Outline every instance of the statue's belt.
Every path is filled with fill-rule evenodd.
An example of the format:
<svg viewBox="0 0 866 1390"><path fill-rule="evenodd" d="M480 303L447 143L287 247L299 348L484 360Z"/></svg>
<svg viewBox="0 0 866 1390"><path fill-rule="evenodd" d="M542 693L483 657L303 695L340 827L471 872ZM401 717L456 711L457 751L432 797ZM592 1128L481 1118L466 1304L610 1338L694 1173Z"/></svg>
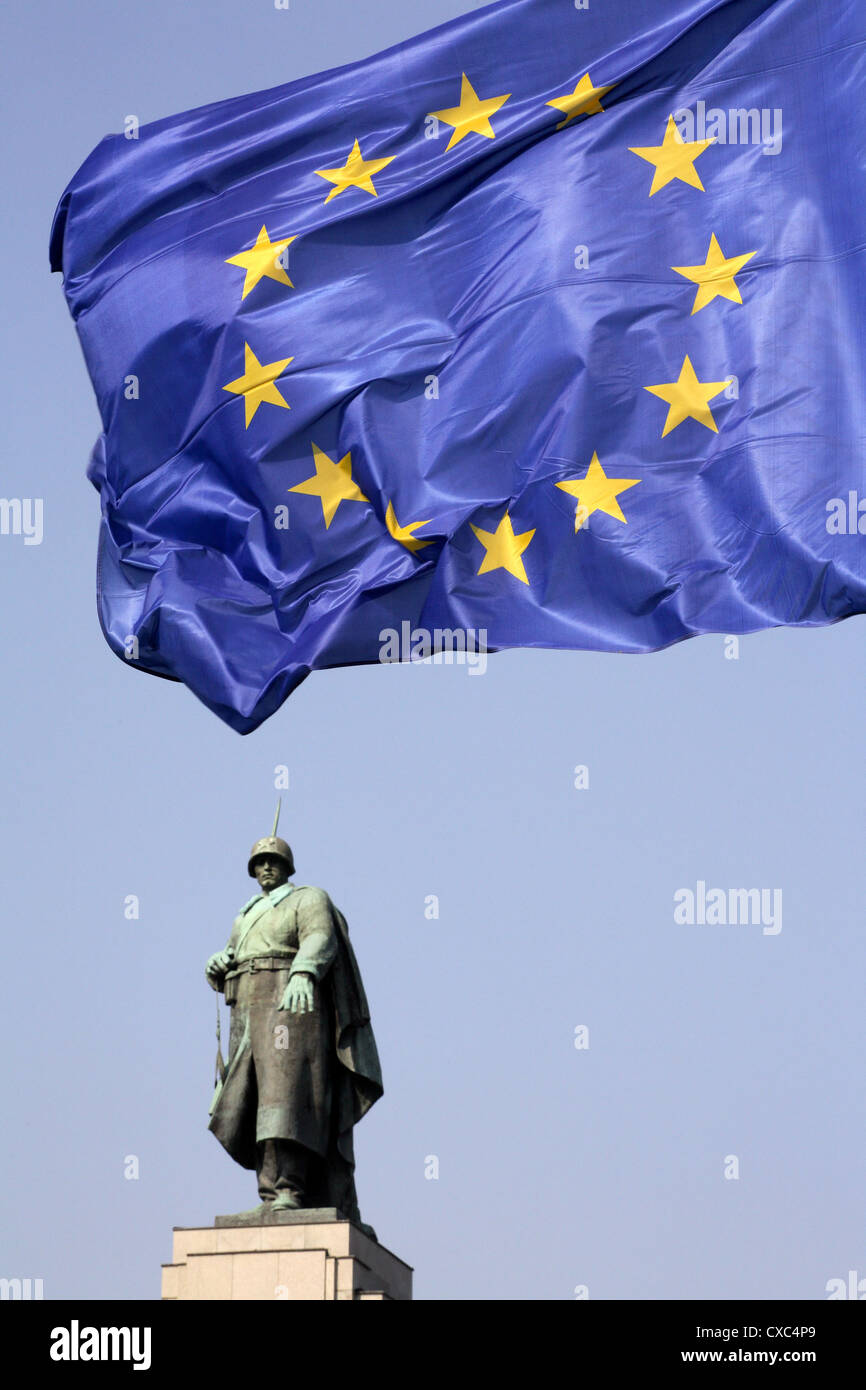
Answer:
<svg viewBox="0 0 866 1390"><path fill-rule="evenodd" d="M226 980L230 980L244 973L254 973L265 970L276 970L289 968L297 953L296 949L285 954L256 957L235 964L226 975Z"/></svg>

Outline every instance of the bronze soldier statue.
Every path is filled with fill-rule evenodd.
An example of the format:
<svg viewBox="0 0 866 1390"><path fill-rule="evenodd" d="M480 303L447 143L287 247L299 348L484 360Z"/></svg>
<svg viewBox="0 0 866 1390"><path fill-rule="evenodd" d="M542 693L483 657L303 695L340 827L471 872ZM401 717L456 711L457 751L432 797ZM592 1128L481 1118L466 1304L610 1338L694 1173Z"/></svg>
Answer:
<svg viewBox="0 0 866 1390"><path fill-rule="evenodd" d="M270 1213L312 1207L335 1207L341 1216L360 1222L354 1179L353 1127L383 1093L379 1061L363 985L344 919L323 889L290 883L295 870L291 847L275 834L255 843L247 867L261 889L237 914L226 949L209 958L205 975L212 988L223 992L232 1012L228 1064L212 1106L209 1127L236 1162L257 1172L260 1206L238 1216L246 1220L268 1220Z"/></svg>

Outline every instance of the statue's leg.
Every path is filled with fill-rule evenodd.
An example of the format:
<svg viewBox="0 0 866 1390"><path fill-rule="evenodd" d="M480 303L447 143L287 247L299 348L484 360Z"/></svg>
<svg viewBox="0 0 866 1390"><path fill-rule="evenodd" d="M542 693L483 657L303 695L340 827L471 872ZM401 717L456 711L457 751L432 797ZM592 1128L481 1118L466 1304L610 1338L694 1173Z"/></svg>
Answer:
<svg viewBox="0 0 866 1390"><path fill-rule="evenodd" d="M314 1156L303 1146L293 1141L276 1139L266 1142L272 1151L274 1174L274 1210L303 1208L308 1205L307 1189L311 1163Z"/></svg>
<svg viewBox="0 0 866 1390"><path fill-rule="evenodd" d="M303 1205L311 1155L301 1145L281 1139L270 1139L257 1143L257 1174L259 1195L262 1201L268 1202L287 1192L292 1193L300 1199L299 1205Z"/></svg>
<svg viewBox="0 0 866 1390"><path fill-rule="evenodd" d="M256 1167L259 1197L262 1202L271 1203L277 1195L276 1181L277 1177L277 1162L275 1150L275 1141L271 1140L257 1142L256 1149L257 1162Z"/></svg>

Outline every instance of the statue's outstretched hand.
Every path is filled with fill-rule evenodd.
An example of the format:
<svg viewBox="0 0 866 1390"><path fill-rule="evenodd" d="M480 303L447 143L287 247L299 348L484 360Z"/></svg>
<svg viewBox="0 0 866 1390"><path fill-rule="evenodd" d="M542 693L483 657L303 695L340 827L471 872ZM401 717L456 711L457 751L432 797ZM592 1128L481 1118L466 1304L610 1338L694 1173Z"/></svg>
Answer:
<svg viewBox="0 0 866 1390"><path fill-rule="evenodd" d="M216 991L220 989L223 978L232 965L234 956L233 951L227 949L216 953L209 958L205 970L206 978L212 989Z"/></svg>
<svg viewBox="0 0 866 1390"><path fill-rule="evenodd" d="M279 1010L295 1013L315 1012L313 981L311 976L301 971L291 977L283 995Z"/></svg>

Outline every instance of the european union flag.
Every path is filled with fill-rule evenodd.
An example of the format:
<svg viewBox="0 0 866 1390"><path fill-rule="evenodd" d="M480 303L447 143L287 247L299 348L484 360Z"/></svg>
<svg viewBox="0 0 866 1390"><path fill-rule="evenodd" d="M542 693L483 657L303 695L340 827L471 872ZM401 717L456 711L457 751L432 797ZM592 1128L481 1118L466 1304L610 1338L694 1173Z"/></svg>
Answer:
<svg viewBox="0 0 866 1390"><path fill-rule="evenodd" d="M859 0L505 0L353 66L132 129L102 140L64 192L53 225L51 260L63 279L105 425L89 469L103 499L97 603L109 645L134 666L181 680L236 730L254 730L312 669L407 656L391 633L427 634L430 644L485 631L490 650L517 645L643 652L698 634L823 624L866 611L866 407L866 197L866 11Z"/></svg>

